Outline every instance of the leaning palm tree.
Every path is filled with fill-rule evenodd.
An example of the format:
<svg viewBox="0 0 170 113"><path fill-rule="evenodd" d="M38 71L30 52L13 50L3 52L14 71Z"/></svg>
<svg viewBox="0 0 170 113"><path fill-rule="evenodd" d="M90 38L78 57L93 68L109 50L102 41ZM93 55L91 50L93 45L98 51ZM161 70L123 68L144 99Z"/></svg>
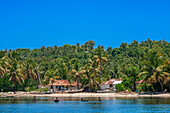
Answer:
<svg viewBox="0 0 170 113"><path fill-rule="evenodd" d="M160 85L161 89L162 92L163 90L163 85L164 79L165 81L167 77L170 76L169 72L163 69L164 68L164 64L163 66L164 62L163 55L161 54L159 54L155 52L150 52L150 53L146 55L146 59L144 60L143 65L142 72L139 74L144 77L144 82L149 83L154 83L158 85Z"/></svg>
<svg viewBox="0 0 170 113"><path fill-rule="evenodd" d="M40 73L41 69L40 71L41 66L40 68L41 64L39 64L35 63L32 59L31 62L30 66L31 64L30 69L26 70L28 71L28 74L34 74L29 76L31 76L35 78L38 78L39 84L40 84L41 92L43 92L41 80L40 75L41 71ZM25 78L27 76L28 76L26 72Z"/></svg>
<svg viewBox="0 0 170 113"><path fill-rule="evenodd" d="M35 63L34 62L35 73L36 73L40 84L41 90L41 92L43 92L42 85L39 72L40 68L40 65L39 65Z"/></svg>

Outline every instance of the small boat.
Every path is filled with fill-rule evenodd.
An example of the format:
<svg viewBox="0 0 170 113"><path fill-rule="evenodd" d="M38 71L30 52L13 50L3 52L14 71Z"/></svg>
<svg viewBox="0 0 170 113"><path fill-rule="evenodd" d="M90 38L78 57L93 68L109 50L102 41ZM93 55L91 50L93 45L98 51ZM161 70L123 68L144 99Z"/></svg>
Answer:
<svg viewBox="0 0 170 113"><path fill-rule="evenodd" d="M101 99L102 98L98 97L98 101L101 101Z"/></svg>
<svg viewBox="0 0 170 113"><path fill-rule="evenodd" d="M54 102L59 102L59 100L54 100Z"/></svg>
<svg viewBox="0 0 170 113"><path fill-rule="evenodd" d="M88 102L88 100L83 100L83 102Z"/></svg>
<svg viewBox="0 0 170 113"><path fill-rule="evenodd" d="M34 102L36 102L36 96L34 96L33 101Z"/></svg>
<svg viewBox="0 0 170 113"><path fill-rule="evenodd" d="M97 90L99 91L95 91L98 93L109 93L113 90Z"/></svg>
<svg viewBox="0 0 170 113"><path fill-rule="evenodd" d="M46 92L43 94L52 94L52 92Z"/></svg>
<svg viewBox="0 0 170 113"><path fill-rule="evenodd" d="M54 102L59 102L59 100L56 96L56 100L55 98Z"/></svg>
<svg viewBox="0 0 170 113"><path fill-rule="evenodd" d="M84 90L82 89L78 90L68 91L68 93L80 93Z"/></svg>
<svg viewBox="0 0 170 113"><path fill-rule="evenodd" d="M11 98L15 96L6 96L7 98L11 97Z"/></svg>
<svg viewBox="0 0 170 113"><path fill-rule="evenodd" d="M81 100L83 102L88 102L88 100L84 100L82 97Z"/></svg>

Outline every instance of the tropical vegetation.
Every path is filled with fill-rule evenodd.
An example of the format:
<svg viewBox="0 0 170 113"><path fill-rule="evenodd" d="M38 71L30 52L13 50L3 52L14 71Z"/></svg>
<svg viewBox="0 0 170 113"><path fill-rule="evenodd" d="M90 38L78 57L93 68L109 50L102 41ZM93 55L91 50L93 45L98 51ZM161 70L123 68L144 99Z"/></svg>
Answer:
<svg viewBox="0 0 170 113"><path fill-rule="evenodd" d="M95 42L90 40L82 45L78 43L76 45L72 45L66 44L61 47L56 46L52 47L47 47L43 46L39 49L21 49L21 48L13 50L9 49L10 50L5 49L0 51L0 91L29 91L36 90L40 86L44 86L57 80L67 80L71 83L75 82L82 84L82 87L87 86L92 91L96 90L100 90L101 83L106 81L110 79L116 79L120 78L124 80L122 83L116 86L117 90L124 91L122 90L139 91L156 91L161 92L165 90L165 89L170 92L170 43L164 40L156 41L149 39L140 43L135 40L131 44L123 43L118 48L114 48L110 47L106 48L100 45L95 48ZM136 85L136 81L139 81L142 80L140 84ZM77 88L80 89L79 84L77 84Z"/></svg>

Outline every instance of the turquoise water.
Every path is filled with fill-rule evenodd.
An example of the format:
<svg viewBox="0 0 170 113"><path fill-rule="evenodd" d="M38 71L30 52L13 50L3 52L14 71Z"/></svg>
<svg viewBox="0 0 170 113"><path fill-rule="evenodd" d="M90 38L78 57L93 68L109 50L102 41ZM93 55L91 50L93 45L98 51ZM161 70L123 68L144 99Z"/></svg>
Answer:
<svg viewBox="0 0 170 113"><path fill-rule="evenodd" d="M97 101L97 98L85 98L89 100L88 102L82 102L81 103L80 98L59 98L60 102L58 103L53 102L53 98L41 97L37 98L37 99L36 103L32 102L32 98L2 98L1 96L0 101L0 113L6 112L17 113L52 113L57 112L62 113L66 112L73 113L81 112L82 113L86 112L91 113L89 112L98 113L102 113L106 112L115 113L123 113L140 112L142 113L147 112L154 113L158 112L162 113L166 113L170 112L170 98L101 98L102 100L101 102Z"/></svg>

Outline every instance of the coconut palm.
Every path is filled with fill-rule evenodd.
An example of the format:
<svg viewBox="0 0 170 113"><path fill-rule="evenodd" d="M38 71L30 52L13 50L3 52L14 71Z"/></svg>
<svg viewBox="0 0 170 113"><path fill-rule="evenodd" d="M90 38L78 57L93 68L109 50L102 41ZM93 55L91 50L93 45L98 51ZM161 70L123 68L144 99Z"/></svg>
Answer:
<svg viewBox="0 0 170 113"><path fill-rule="evenodd" d="M33 63L34 63L32 59L28 59L27 61L23 63L23 68L24 68L22 73L24 74L24 78L27 79L28 77L32 79L33 80L34 80L38 77L37 76L35 72L35 68L34 70Z"/></svg>
<svg viewBox="0 0 170 113"><path fill-rule="evenodd" d="M31 64L29 65L31 65L29 70L28 68L28 73L32 72L30 73L33 75L29 75L35 78L38 78L39 84L40 84L41 92L43 92L41 80L40 76L41 70L41 64L39 64L35 63L32 59L30 62ZM27 74L27 72L25 76L26 78ZM29 66L26 68L27 69Z"/></svg>
<svg viewBox="0 0 170 113"><path fill-rule="evenodd" d="M40 84L41 90L41 92L43 92L42 85L39 72L40 68L40 65L39 65L35 63L34 62L35 73L36 73Z"/></svg>
<svg viewBox="0 0 170 113"><path fill-rule="evenodd" d="M84 80L84 85L89 85L91 90L91 85L93 81L92 77L93 69L91 65L91 63L86 64L83 68L83 70L81 70L80 74L81 72L84 78L84 79L83 82Z"/></svg>
<svg viewBox="0 0 170 113"><path fill-rule="evenodd" d="M56 71L57 71L57 75L61 77L59 78L66 80L67 79L67 75L68 71L66 64L64 62L59 64L58 65Z"/></svg>
<svg viewBox="0 0 170 113"><path fill-rule="evenodd" d="M163 66L164 61L163 56L162 54L159 54L155 52L150 52L150 53L146 55L146 59L143 63L144 67L143 65L142 72L139 74L142 76L144 76L144 82L151 83L155 83L161 86L161 91L163 91L163 83L165 79L166 81L166 78L170 75L168 71L164 70L164 64Z"/></svg>
<svg viewBox="0 0 170 113"><path fill-rule="evenodd" d="M105 54L103 54L103 49L99 46L98 45L97 51L97 55L93 56L97 58L96 62L97 60L99 67L100 65L99 78L99 84L98 89L100 89L101 79L101 74L102 66L102 62L106 63L108 61L106 57L108 56Z"/></svg>
<svg viewBox="0 0 170 113"><path fill-rule="evenodd" d="M83 73L81 71L80 63L79 59L75 58L74 58L70 61L70 66L71 64L72 68L71 72L77 83L77 87L79 91L79 82L81 78L81 76Z"/></svg>
<svg viewBox="0 0 170 113"><path fill-rule="evenodd" d="M128 76L131 77L132 77L131 80L133 84L133 86L132 90L135 91L136 90L136 86L135 82L137 78L139 73L139 69L137 67L133 66L127 69L128 73Z"/></svg>
<svg viewBox="0 0 170 113"><path fill-rule="evenodd" d="M8 60L7 62L8 58L9 57L5 56L1 58L0 61L0 76L1 78L4 77L4 74L7 73L7 69L9 65Z"/></svg>
<svg viewBox="0 0 170 113"><path fill-rule="evenodd" d="M54 85L53 85L57 77L56 75L56 71L51 69L49 70L47 70L45 77L45 82L47 83L51 82L49 83L52 83L53 91L54 93Z"/></svg>
<svg viewBox="0 0 170 113"><path fill-rule="evenodd" d="M95 55L92 59L92 65L93 71L93 75L94 79L93 77L93 82L94 86L93 84L94 87L100 83L97 81L96 80L97 77L99 72L100 72L100 68L97 61L98 57L96 56Z"/></svg>
<svg viewBox="0 0 170 113"><path fill-rule="evenodd" d="M9 77L9 81L12 81L14 85L17 81L19 84L24 83L24 74L23 76L22 71L23 67L22 66L18 64L16 60L13 60L10 65L9 70L10 70L8 75Z"/></svg>
<svg viewBox="0 0 170 113"><path fill-rule="evenodd" d="M8 75L9 77L9 81L12 81L14 85L17 81L19 84L24 83L24 76L22 72L23 68L23 67L18 61L18 59L21 59L18 57L18 53L16 51L12 51L9 55L8 59L9 57L9 71Z"/></svg>

